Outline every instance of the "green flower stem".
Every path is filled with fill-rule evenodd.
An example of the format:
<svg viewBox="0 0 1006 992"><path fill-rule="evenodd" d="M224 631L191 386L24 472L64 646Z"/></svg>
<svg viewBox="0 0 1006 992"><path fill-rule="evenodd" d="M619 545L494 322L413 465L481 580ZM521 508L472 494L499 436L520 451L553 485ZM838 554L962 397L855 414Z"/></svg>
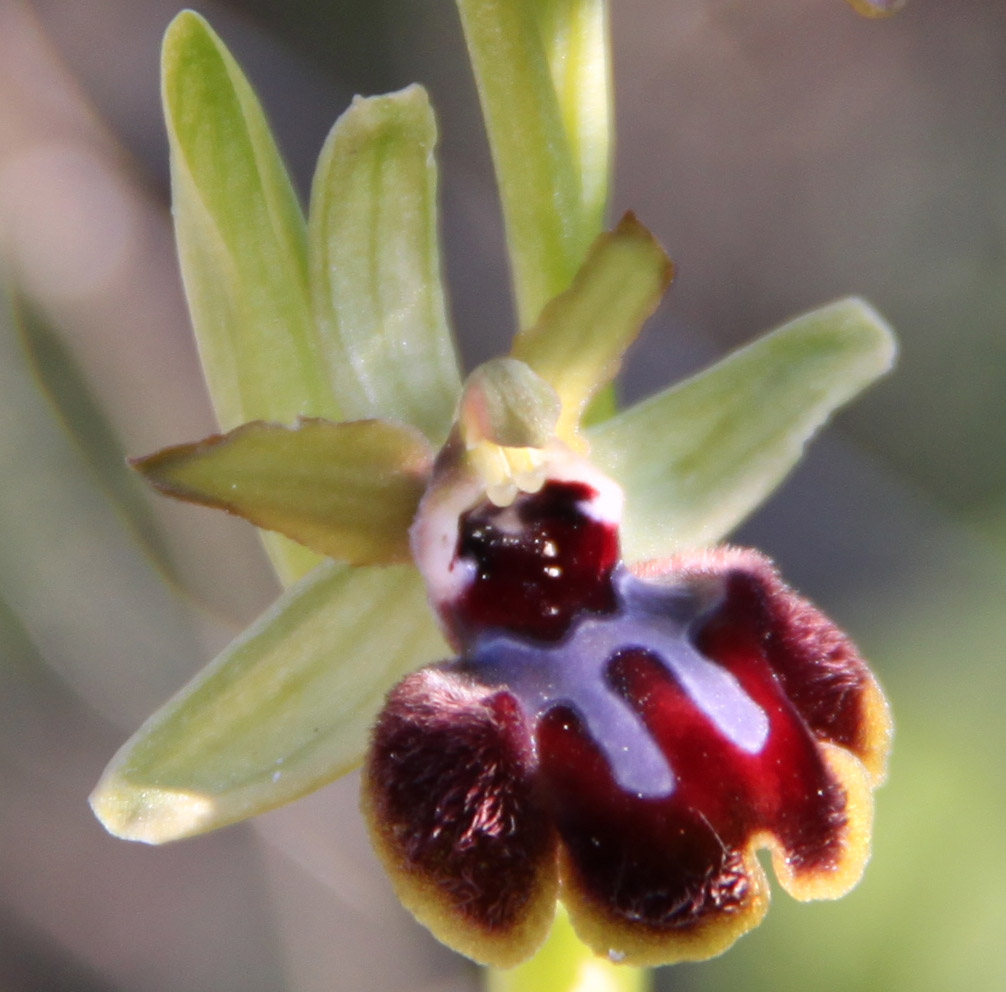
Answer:
<svg viewBox="0 0 1006 992"><path fill-rule="evenodd" d="M519 326L530 327L548 301L568 287L594 239L601 232L609 182L610 162L610 93L608 59L607 14L605 0L457 0L488 131L503 208Z"/></svg>
<svg viewBox="0 0 1006 992"><path fill-rule="evenodd" d="M490 971L487 983L487 992L649 992L651 985L649 970L615 965L590 953L576 936L565 912L560 908L555 924L547 942L533 959L512 969Z"/></svg>

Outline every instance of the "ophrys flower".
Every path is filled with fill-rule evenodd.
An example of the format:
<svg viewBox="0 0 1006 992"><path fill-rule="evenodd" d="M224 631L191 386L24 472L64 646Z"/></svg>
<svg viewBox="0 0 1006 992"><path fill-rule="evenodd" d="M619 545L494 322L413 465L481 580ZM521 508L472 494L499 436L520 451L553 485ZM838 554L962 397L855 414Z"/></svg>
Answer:
<svg viewBox="0 0 1006 992"><path fill-rule="evenodd" d="M618 959L647 963L714 954L759 919L767 892L751 851L767 843L784 884L797 896L836 895L856 879L866 856L870 787L881 775L887 730L883 698L849 642L754 554L717 548L720 540L770 492L829 413L888 368L894 349L885 324L860 300L843 301L794 321L701 375L590 428L583 419L669 282L670 264L653 238L632 216L594 242L574 281L515 340L511 355L476 369L462 392L447 328L435 241L433 119L422 89L356 102L336 126L321 158L306 231L249 88L216 38L190 13L169 34L166 80L183 270L226 434L160 452L137 463L154 484L173 495L226 508L334 560L317 565L289 543L271 545L281 572L298 580L271 610L138 732L111 764L91 801L110 831L155 843L222 826L294 798L358 765L376 718L364 800L376 841L405 900L440 937L481 960L509 964L529 954L544 936L558 894L589 945ZM199 120L185 101L202 86L227 126Z"/></svg>

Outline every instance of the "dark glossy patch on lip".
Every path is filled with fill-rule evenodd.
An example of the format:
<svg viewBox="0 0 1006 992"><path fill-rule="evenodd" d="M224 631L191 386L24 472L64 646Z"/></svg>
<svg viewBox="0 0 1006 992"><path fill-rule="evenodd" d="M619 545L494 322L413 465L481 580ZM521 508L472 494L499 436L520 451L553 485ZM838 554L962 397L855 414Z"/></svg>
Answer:
<svg viewBox="0 0 1006 992"><path fill-rule="evenodd" d="M575 885L584 892L597 911L641 927L660 930L690 928L716 913L729 913L742 907L748 896L749 880L743 866L743 853L726 847L701 812L676 797L668 800L639 799L619 788L610 775L607 762L573 711L556 707L539 722L538 737L542 766L559 832L568 852Z"/></svg>
<svg viewBox="0 0 1006 992"><path fill-rule="evenodd" d="M730 651L722 641L713 657L737 678L747 695L769 716L769 730L765 746L756 753L745 752L726 739L694 705L666 669L645 653L625 652L609 669L613 687L636 707L661 748L672 757L680 793L672 799L681 810L695 811L726 848L745 849L759 836L773 835L784 850L793 872L826 870L842 860L845 821L845 792L828 767L809 729L789 702L759 650L759 639L755 631L737 631Z"/></svg>
<svg viewBox="0 0 1006 992"><path fill-rule="evenodd" d="M614 779L604 755L576 712L556 706L538 722L539 759L558 827L580 886L596 905L619 920L653 929L688 929L717 915L743 911L751 884L745 864L751 850L771 835L784 851L794 873L828 870L842 860L846 794L827 766L805 724L783 696L752 635L751 644L737 641L726 666L769 716L770 728L764 748L755 753L737 747L696 704L662 663L644 650L625 649L608 668L609 685L637 711L674 770L677 785L669 797L641 798L622 789Z"/></svg>
<svg viewBox="0 0 1006 992"><path fill-rule="evenodd" d="M561 639L577 616L583 613L605 614L616 608L611 576L619 555L617 530L613 525L591 518L581 505L597 494L585 483L551 481L535 494L520 494L511 506L502 509L487 502L461 515L457 558L475 563L475 577L456 602L445 607L449 626L464 645L485 630L497 629L547 642Z"/></svg>
<svg viewBox="0 0 1006 992"><path fill-rule="evenodd" d="M670 564L686 582L715 574L725 582L724 602L700 632L700 647L713 659L744 654L739 643L756 631L761 633L753 652L766 660L780 682L785 694L816 738L844 746L864 762L875 782L882 779L890 735L889 720L880 690L852 641L809 601L789 588L766 557L750 549L720 548L698 556L685 556Z"/></svg>
<svg viewBox="0 0 1006 992"><path fill-rule="evenodd" d="M538 793L528 728L516 701L507 692L489 692L453 673L428 668L407 678L394 689L374 731L364 782L373 823L391 860L429 886L436 897L484 931L505 931L520 924L538 887L536 883L554 861L555 833Z"/></svg>

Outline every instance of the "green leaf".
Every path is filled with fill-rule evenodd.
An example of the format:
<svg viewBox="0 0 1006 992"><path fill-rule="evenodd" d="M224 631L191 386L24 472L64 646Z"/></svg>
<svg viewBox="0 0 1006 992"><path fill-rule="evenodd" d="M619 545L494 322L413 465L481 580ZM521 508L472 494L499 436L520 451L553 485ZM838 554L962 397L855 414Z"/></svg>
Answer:
<svg viewBox="0 0 1006 992"><path fill-rule="evenodd" d="M127 839L161 843L214 829L286 803L351 770L361 759L368 732L388 689L409 672L449 653L433 624L420 576L411 566L351 568L328 561L286 592L281 599L172 700L146 722L113 759L91 797L92 809L111 833Z"/></svg>
<svg viewBox="0 0 1006 992"><path fill-rule="evenodd" d="M475 369L466 383L459 406L459 421L464 439L470 446L484 440L500 446L542 448L553 438L560 407L559 399L552 387L524 363L512 358L496 358Z"/></svg>
<svg viewBox="0 0 1006 992"><path fill-rule="evenodd" d="M178 573L141 483L128 468L122 443L93 390L69 349L55 330L27 299L12 299L12 310L23 351L40 391L86 462L93 470L98 483L135 537L172 582L179 581Z"/></svg>
<svg viewBox="0 0 1006 992"><path fill-rule="evenodd" d="M460 384L441 280L437 224L436 124L425 90L416 84L398 93L365 99L358 97L336 123L321 153L313 185L309 229L310 266L314 307L328 370L347 420L384 416L415 425L440 444L450 428Z"/></svg>
<svg viewBox="0 0 1006 992"><path fill-rule="evenodd" d="M0 278L0 476L0 600L16 617L37 651L71 689L109 719L131 723L178 683L200 642L187 601L167 579L101 483L91 461L44 396L24 349L23 323L27 315Z"/></svg>
<svg viewBox="0 0 1006 992"><path fill-rule="evenodd" d="M238 66L203 18L187 10L176 17L165 35L162 60L162 94L170 146L174 221L185 290L207 381L220 425L225 430L254 419L291 423L300 415L341 419L317 346L309 298L305 222L260 105ZM270 535L266 545L281 575L288 580L310 568L319 559L298 546Z"/></svg>
<svg viewBox="0 0 1006 992"><path fill-rule="evenodd" d="M606 11L603 0L457 0L484 114L501 197L520 327L531 326L549 299L568 288L595 237L600 234L607 195L610 152L610 103Z"/></svg>
<svg viewBox="0 0 1006 992"><path fill-rule="evenodd" d="M301 421L293 428L256 421L197 443L170 447L132 463L159 490L174 497L226 510L265 528L278 531L324 555L355 564L377 564L409 560L408 533L432 465L432 451L422 435L413 428L381 420L336 423L315 419Z"/></svg>
<svg viewBox="0 0 1006 992"><path fill-rule="evenodd" d="M588 432L594 461L624 487L627 498L622 533L624 554L629 561L659 557L684 548L707 545L720 540L768 496L799 458L805 444L834 411L892 367L896 349L892 331L866 302L850 297L800 317L732 355L710 369L622 413Z"/></svg>
<svg viewBox="0 0 1006 992"><path fill-rule="evenodd" d="M635 339L646 319L653 313L672 279L673 267L660 245L632 214L627 214L614 231L599 236L570 289L548 303L535 326L517 335L511 351L514 357L522 360L555 388L563 404L557 433L566 439L575 434L590 400L617 375L624 352Z"/></svg>

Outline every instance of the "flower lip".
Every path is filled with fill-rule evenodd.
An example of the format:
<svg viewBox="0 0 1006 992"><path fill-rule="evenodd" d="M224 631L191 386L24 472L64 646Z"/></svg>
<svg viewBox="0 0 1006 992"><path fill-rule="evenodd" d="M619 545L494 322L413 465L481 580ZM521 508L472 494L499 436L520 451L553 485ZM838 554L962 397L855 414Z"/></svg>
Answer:
<svg viewBox="0 0 1006 992"><path fill-rule="evenodd" d="M546 935L553 916L558 883L555 856L556 836L534 775L533 745L521 709L510 693L489 691L471 680L432 665L407 677L393 689L375 728L365 774L362 805L377 853L382 857L401 901L443 940L477 960L510 966L527 957Z"/></svg>
<svg viewBox="0 0 1006 992"><path fill-rule="evenodd" d="M617 604L610 616L583 613L559 644L536 645L513 633L489 632L479 638L471 654L460 665L485 686L504 686L519 699L533 725L558 704L572 708L604 755L618 787L640 798L665 798L673 793L676 777L672 765L660 750L631 705L610 687L611 672L625 653L643 653L664 667L718 732L740 750L756 756L765 745L770 725L764 709L751 699L731 673L702 655L695 647L691 633L714 605L682 583L659 586L638 579L622 566L611 578Z"/></svg>
<svg viewBox="0 0 1006 992"><path fill-rule="evenodd" d="M613 951L635 965L699 959L718 953L759 921L767 906L768 886L754 852L768 846L781 884L797 898L835 897L853 885L865 864L871 809L869 790L887 743L886 712L873 679L847 639L812 606L788 590L762 556L738 549L688 554L633 569L619 561L617 526L609 521L620 492L598 472L560 449L549 478L536 493L520 493L507 508L494 505L469 476L463 499L447 485L420 511L419 537L441 536L440 558L466 577L449 598L434 601L460 657L409 677L391 696L375 731L364 779L364 803L377 846L405 903L442 939L483 961L502 965L522 959L544 937L558 864L559 893L580 936L598 953ZM516 849L534 851L516 881L473 894L467 850L478 834L480 870L500 879ZM486 757L497 734L498 759L516 776L510 786L484 780L482 765L449 757L469 751L469 737ZM512 825L504 840L494 841L478 824L499 824L501 816ZM445 831L457 841L449 851L437 840ZM420 773L427 785L420 796L410 783Z"/></svg>

